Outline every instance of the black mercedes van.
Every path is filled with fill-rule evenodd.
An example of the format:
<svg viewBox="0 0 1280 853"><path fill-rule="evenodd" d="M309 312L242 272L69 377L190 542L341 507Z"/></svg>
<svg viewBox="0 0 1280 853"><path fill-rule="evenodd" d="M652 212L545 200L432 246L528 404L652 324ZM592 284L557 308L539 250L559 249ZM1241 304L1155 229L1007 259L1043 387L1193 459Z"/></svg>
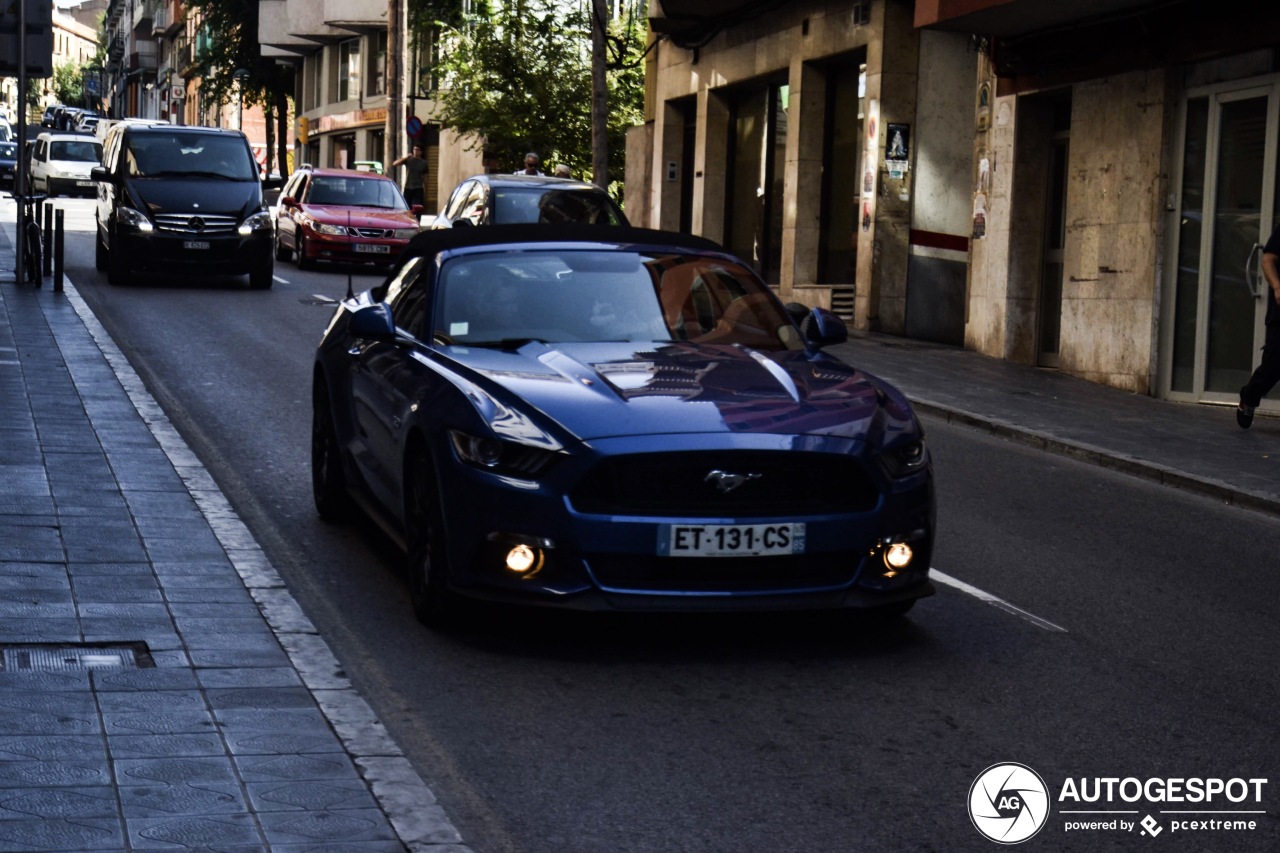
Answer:
<svg viewBox="0 0 1280 853"><path fill-rule="evenodd" d="M104 137L102 165L92 170L97 192L96 264L112 285L124 284L133 269L190 274L248 274L251 289L270 289L273 279L273 223L263 200L263 182L247 139L241 131L124 120L110 126Z"/></svg>

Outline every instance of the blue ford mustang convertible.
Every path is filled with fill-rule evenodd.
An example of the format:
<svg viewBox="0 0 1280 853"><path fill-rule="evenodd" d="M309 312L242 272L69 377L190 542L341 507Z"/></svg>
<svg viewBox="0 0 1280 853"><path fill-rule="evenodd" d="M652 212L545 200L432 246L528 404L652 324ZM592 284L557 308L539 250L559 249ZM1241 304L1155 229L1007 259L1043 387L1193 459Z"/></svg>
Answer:
<svg viewBox="0 0 1280 853"><path fill-rule="evenodd" d="M543 225L430 231L415 237L385 284L340 303L317 351L313 389L312 470L316 506L323 519L342 520L358 507L375 520L406 550L413 604L421 621L436 627L456 626L463 598L606 610L737 610L867 608L898 615L933 590L928 574L936 519L932 472L921 426L901 392L820 350L848 338L842 320L818 308L796 320L748 266L702 238L642 229Z"/></svg>

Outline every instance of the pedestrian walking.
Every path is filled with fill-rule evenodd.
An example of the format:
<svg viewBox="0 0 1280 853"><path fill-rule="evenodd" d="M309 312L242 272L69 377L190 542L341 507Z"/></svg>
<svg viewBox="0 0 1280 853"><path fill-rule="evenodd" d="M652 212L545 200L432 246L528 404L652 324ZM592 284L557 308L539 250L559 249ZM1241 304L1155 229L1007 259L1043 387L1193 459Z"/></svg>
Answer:
<svg viewBox="0 0 1280 853"><path fill-rule="evenodd" d="M391 164L393 168L404 165L406 169L403 190L406 202L410 205L425 205L425 187L428 171L428 163L422 156L422 149L420 145L414 144L411 153L396 160Z"/></svg>
<svg viewBox="0 0 1280 853"><path fill-rule="evenodd" d="M1236 411L1237 424L1247 430L1252 424L1255 409L1280 380L1280 224L1276 225L1263 250L1261 268L1269 288L1266 313L1264 318L1265 332L1263 352L1260 364L1240 392L1240 401Z"/></svg>
<svg viewBox="0 0 1280 853"><path fill-rule="evenodd" d="M524 168L513 173L516 175L544 175L538 168L540 161L539 155L534 152L530 152L525 155L524 162Z"/></svg>

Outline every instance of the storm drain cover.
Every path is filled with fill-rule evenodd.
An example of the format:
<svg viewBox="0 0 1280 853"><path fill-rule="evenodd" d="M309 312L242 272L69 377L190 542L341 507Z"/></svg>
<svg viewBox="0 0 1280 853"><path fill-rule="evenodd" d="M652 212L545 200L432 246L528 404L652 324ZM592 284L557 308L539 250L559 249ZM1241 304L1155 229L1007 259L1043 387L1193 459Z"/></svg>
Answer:
<svg viewBox="0 0 1280 853"><path fill-rule="evenodd" d="M95 669L124 669L153 668L155 664L144 641L118 644L101 644L0 646L0 672L48 672L81 671Z"/></svg>

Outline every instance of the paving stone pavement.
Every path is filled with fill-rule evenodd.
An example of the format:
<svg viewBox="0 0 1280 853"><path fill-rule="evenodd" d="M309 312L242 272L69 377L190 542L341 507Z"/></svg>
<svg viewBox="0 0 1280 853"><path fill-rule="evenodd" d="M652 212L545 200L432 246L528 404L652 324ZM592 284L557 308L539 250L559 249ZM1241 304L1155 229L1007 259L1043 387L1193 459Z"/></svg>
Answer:
<svg viewBox="0 0 1280 853"><path fill-rule="evenodd" d="M438 803L348 680L251 535L68 281L63 292L14 283L11 221L0 224L0 851L140 851L147 850L427 852L469 851Z"/></svg>

